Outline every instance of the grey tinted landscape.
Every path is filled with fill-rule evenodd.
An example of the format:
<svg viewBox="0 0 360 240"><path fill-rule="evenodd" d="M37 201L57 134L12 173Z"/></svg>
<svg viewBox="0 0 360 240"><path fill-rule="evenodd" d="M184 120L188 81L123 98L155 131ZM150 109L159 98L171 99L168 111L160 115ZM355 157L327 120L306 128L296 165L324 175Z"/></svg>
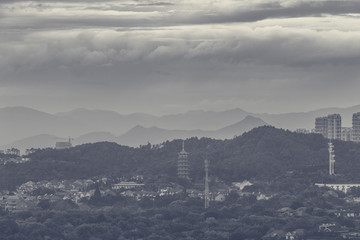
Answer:
<svg viewBox="0 0 360 240"><path fill-rule="evenodd" d="M360 1L302 0L105 0L0 0L0 240L167 240L174 239L199 240L360 239L360 60Z"/></svg>
<svg viewBox="0 0 360 240"><path fill-rule="evenodd" d="M89 0L61 1L1 1L0 18L0 51L1 107L24 106L51 113L73 110L79 108L112 110L124 114L140 112L158 115L182 113L192 110L222 111L237 108L256 113L280 113L309 111L327 107L349 107L359 103L359 29L358 18L359 6L356 1L299 1L293 0L249 1L170 1L160 2L148 0L134 1L99 1Z"/></svg>

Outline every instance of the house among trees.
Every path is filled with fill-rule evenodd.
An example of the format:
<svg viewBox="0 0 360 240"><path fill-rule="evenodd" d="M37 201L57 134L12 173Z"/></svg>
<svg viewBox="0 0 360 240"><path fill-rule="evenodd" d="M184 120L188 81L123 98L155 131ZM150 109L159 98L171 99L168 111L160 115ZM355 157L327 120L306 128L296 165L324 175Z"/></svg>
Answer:
<svg viewBox="0 0 360 240"><path fill-rule="evenodd" d="M336 224L334 223L323 223L325 224L321 224L318 228L318 231L321 232L333 232L335 230Z"/></svg>
<svg viewBox="0 0 360 240"><path fill-rule="evenodd" d="M20 150L16 148L10 148L12 149L7 149L5 152L6 154L11 155L20 156Z"/></svg>
<svg viewBox="0 0 360 240"><path fill-rule="evenodd" d="M20 197L16 195L10 195L3 198L3 202L2 205L3 205L5 210L12 212L21 211L23 211L27 209L27 205L25 201Z"/></svg>

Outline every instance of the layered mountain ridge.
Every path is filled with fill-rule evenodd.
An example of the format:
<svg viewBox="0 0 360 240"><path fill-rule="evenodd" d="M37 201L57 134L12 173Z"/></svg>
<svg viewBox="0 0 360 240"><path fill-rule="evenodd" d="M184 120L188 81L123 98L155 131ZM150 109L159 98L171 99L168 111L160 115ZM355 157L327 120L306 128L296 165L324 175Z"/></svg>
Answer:
<svg viewBox="0 0 360 240"><path fill-rule="evenodd" d="M327 108L306 112L276 114L247 112L239 108L219 112L202 110L162 116L158 116L141 113L137 113L126 115L112 111L100 110L77 109L73 111L51 114L24 107L8 107L0 109L0 145L2 149L10 147L25 148L33 148L53 147L56 141L60 139L64 141L70 137L74 139L73 143L78 144L102 141L113 141L124 145L137 146L148 142L155 144L167 140L197 136L223 139L233 137L258 126L271 125L280 128L292 130L299 128L313 129L316 117L334 113L342 114L343 126L351 126L351 118L353 113L360 112L360 105L347 108Z"/></svg>

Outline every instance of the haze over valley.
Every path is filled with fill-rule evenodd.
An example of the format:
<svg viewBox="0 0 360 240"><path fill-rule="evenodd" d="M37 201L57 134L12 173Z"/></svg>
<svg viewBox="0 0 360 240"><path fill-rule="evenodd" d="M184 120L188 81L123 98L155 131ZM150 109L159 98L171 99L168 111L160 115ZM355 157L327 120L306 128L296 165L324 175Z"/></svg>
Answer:
<svg viewBox="0 0 360 240"><path fill-rule="evenodd" d="M178 139L185 139L191 137L207 137L219 139L229 139L262 125L269 125L293 131L300 128L314 129L314 118L333 113L340 113L343 118L343 126L351 126L351 117L353 113L360 111L360 105L348 108L328 108L305 112L280 114L258 113L247 112L239 108L223 111L191 111L183 113L160 116L141 113L126 115L112 111L100 110L77 109L72 111L51 114L24 107L9 107L0 109L0 119L2 123L0 127L0 145L5 149L14 147L21 149L54 147L57 141L67 141L70 137L74 145L104 141L115 142L123 145L136 146L143 145L148 143L157 144L167 140Z"/></svg>

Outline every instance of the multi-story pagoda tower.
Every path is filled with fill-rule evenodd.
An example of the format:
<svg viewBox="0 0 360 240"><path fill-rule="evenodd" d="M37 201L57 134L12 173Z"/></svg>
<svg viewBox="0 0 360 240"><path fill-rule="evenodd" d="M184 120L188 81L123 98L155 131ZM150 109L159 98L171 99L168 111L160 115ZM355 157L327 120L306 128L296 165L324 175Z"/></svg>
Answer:
<svg viewBox="0 0 360 240"><path fill-rule="evenodd" d="M188 155L189 155L184 149L184 140L182 146L182 151L178 153L177 169L177 173L178 177L189 179L190 179L189 174L190 166L189 168Z"/></svg>
<svg viewBox="0 0 360 240"><path fill-rule="evenodd" d="M334 171L335 158L334 149L333 150L334 144L333 146L332 142L330 142L328 143L329 149L328 147L329 153L329 175L333 175L335 174Z"/></svg>

